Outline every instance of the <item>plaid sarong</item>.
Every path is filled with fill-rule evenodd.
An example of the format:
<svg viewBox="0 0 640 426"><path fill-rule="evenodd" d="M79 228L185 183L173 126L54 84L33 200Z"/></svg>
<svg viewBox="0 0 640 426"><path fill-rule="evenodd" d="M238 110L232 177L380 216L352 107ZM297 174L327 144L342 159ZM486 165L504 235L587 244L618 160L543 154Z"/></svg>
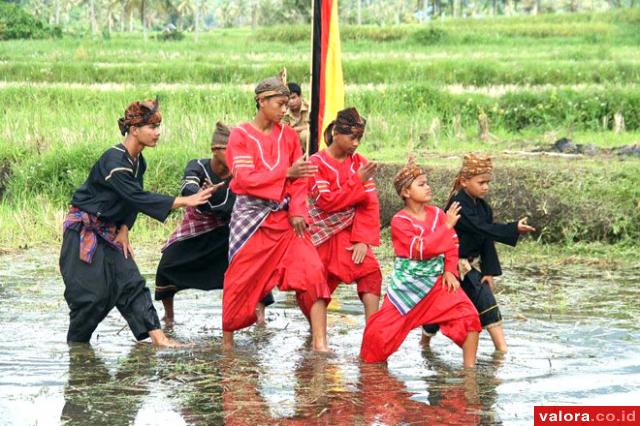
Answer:
<svg viewBox="0 0 640 426"><path fill-rule="evenodd" d="M411 309L417 305L427 294L444 271L444 256L441 255L427 260L416 260L398 257L395 259L394 270L391 277L391 282L387 291L387 295L389 299L402 315L407 315Z"/></svg>
<svg viewBox="0 0 640 426"><path fill-rule="evenodd" d="M230 221L229 256L229 261L231 261L235 255L258 229L271 212L274 212L288 209L289 197L287 197L280 203L273 201L246 195L237 195Z"/></svg>
<svg viewBox="0 0 640 426"><path fill-rule="evenodd" d="M171 235L161 250L162 251L166 250L171 245L177 241L185 240L211 231L222 226L225 226L228 222L219 218L215 215L202 213L194 207L190 207L185 210L185 213L181 223Z"/></svg>
<svg viewBox="0 0 640 426"><path fill-rule="evenodd" d="M71 207L67 214L63 223L63 232L67 230L72 225L78 223L83 224L79 233L80 237L80 251L79 256L82 261L89 264L92 262L97 246L97 240L98 236L102 238L113 247L119 250L123 250L121 246L114 242L116 235L116 224L105 222L99 218L75 207Z"/></svg>
<svg viewBox="0 0 640 426"><path fill-rule="evenodd" d="M309 230L311 236L311 240L314 246L319 246L328 240L340 231L349 227L353 222L355 215L355 208L353 207L343 211L332 213L326 212L318 207L314 200L310 198L308 201L308 207L311 223Z"/></svg>

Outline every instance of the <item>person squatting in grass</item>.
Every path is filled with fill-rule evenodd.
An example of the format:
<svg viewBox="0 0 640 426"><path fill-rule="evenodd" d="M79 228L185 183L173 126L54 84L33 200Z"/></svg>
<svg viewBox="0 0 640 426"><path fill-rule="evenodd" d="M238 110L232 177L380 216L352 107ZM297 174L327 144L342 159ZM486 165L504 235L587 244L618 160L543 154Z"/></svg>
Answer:
<svg viewBox="0 0 640 426"><path fill-rule="evenodd" d="M370 246L378 246L380 242L380 223L379 202L376 187L373 179L377 167L376 163L370 162L356 152L364 133L366 122L355 108L348 108L338 112L336 119L329 124L324 133L327 148L311 156L309 161L317 166L318 170L313 179L309 179L310 190L309 207L311 240L316 247L326 270L329 289L333 294L339 283L350 284L356 281L358 295L364 306L366 320L378 309L382 279L380 267ZM307 311L311 305L311 300L305 300L304 293L298 303Z"/></svg>
<svg viewBox="0 0 640 426"><path fill-rule="evenodd" d="M468 368L475 366L478 343L478 334L481 330L480 322L477 311L465 293L458 290L460 285L457 278L458 239L453 226L458 222L460 206L454 202L446 213L431 204L432 194L424 171L411 160L399 171L394 180L395 189L404 201L405 207L393 216L391 223L391 237L396 256L392 278L380 310L372 315L366 325L360 355L364 362L383 362L399 348L411 330L427 323L437 323L441 328L442 332L463 349L463 365Z"/></svg>
<svg viewBox="0 0 640 426"><path fill-rule="evenodd" d="M223 289L224 275L228 267L229 231L229 220L236 196L229 188L231 174L226 161L226 151L230 130L225 124L218 122L211 143L212 158L190 160L185 168L181 191L182 196L192 195L212 186L214 191L210 198L201 206L187 208L181 223L168 240L162 249L162 256L157 269L156 278L155 300L161 300L164 307L166 324L172 324L174 320L174 295L183 289L219 290ZM257 305L258 324L265 325L264 308L274 302L273 297L270 293Z"/></svg>
<svg viewBox="0 0 640 426"><path fill-rule="evenodd" d="M70 310L70 319L67 342L88 342L99 324L115 306L127 322L136 339L141 340L150 337L155 346L175 346L180 345L166 336L160 327L160 323L149 292L135 262L128 235L133 226L137 216L140 212L160 221L165 221L171 209L197 206L206 203L215 188L209 188L188 197L176 197L144 191L143 186L143 177L147 167L142 152L146 147L156 147L160 135L161 115L157 101L132 102L118 122L124 141L108 149L93 166L86 181L73 194L70 208L63 225L64 232L59 264L65 287L64 296Z"/></svg>
<svg viewBox="0 0 640 426"><path fill-rule="evenodd" d="M462 166L456 178L447 204L447 208L455 203L460 206L460 219L456 224L455 228L460 240L458 268L463 290L471 300L479 313L482 327L488 330L497 351L506 352L507 348L502 325L502 316L493 292L494 288L493 276L501 276L502 272L495 245L495 241L512 246L516 245L520 234L534 232L536 229L527 224L527 218L523 218L518 221L505 224L494 222L492 209L484 199L487 195L492 177L493 165L490 157L468 154L464 158ZM436 323L423 326L422 344L429 345L431 337L440 329Z"/></svg>
<svg viewBox="0 0 640 426"><path fill-rule="evenodd" d="M256 305L277 285L281 291L294 291L298 294L307 293L304 297L313 303L307 313L311 326L313 351L328 351L326 336L326 315L330 292L325 279L324 267L306 229L308 184L307 179L317 173L317 167L304 159L296 131L280 122L287 109L289 91L283 74L260 82L255 88L256 114L253 120L239 125L231 131L227 152L227 160L233 176L230 186L236 197L230 221L229 266L225 276L223 299L223 345L225 349L232 349L234 332L257 322Z"/></svg>

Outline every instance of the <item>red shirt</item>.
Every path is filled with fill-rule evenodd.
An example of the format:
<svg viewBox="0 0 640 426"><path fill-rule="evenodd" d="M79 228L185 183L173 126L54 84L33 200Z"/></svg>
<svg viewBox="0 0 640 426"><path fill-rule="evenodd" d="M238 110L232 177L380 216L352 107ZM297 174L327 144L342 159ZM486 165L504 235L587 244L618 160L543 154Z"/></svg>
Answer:
<svg viewBox="0 0 640 426"><path fill-rule="evenodd" d="M425 206L426 217L424 221L418 220L402 210L395 214L391 221L391 237L396 256L417 260L424 260L441 255L445 257L444 269L457 275L458 251L458 239L455 229L450 229L445 225L446 213L436 206Z"/></svg>
<svg viewBox="0 0 640 426"><path fill-rule="evenodd" d="M380 242L380 219L378 195L374 180L370 179L364 182L360 178L357 173L358 169L368 161L356 152L342 161L336 160L324 150L310 157L309 161L318 166L318 171L314 177L309 180L309 195L314 198L318 207L326 212L331 213L342 211L355 206L355 215L351 230L351 243L359 242L371 245L378 246Z"/></svg>
<svg viewBox="0 0 640 426"><path fill-rule="evenodd" d="M248 123L244 123L231 130L226 154L233 178L230 185L231 190L238 195L248 195L264 199L281 202L285 196L290 196L289 215L307 217L308 215L306 204L307 190L307 178L293 179L287 178L287 171L291 166L302 154L297 133L287 125L275 124L270 134L262 133Z"/></svg>

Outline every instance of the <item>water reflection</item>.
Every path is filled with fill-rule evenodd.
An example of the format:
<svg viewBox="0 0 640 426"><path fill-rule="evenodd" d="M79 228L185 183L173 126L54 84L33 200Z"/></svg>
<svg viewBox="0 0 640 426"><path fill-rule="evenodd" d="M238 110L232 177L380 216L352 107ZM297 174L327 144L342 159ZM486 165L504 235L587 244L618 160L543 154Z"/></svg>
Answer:
<svg viewBox="0 0 640 426"><path fill-rule="evenodd" d="M136 345L119 364L116 373L112 375L101 357L96 354L94 348L88 344L71 344L69 348L69 360L68 381L64 389L64 396L65 402L60 419L61 424L96 425L127 425L133 423L144 398L149 393L146 382L154 373L154 358L150 353L151 348L147 345Z"/></svg>
<svg viewBox="0 0 640 426"><path fill-rule="evenodd" d="M239 426L264 424L297 425L317 424L322 425L350 424L371 425L423 424L462 425L493 424L497 423L492 411L495 401L497 380L491 373L496 371L495 367L483 372L465 370L455 371L435 355L429 352L424 354L434 369L434 374L425 379L428 384L429 397L427 403L417 400L414 393L410 392L403 381L393 375L384 364L358 364L358 379L354 383L347 380L337 358L308 353L304 356L295 371L295 415L283 418L272 417L268 405L260 392L260 371L252 367L242 374L249 360L230 357L223 362L223 384L224 416L226 424Z"/></svg>
<svg viewBox="0 0 640 426"><path fill-rule="evenodd" d="M411 335L387 365L361 365L357 357L363 329L361 305L351 290L339 294L340 302L330 314L330 339L334 356L318 356L308 351L308 325L294 305L280 302L270 310L267 330L250 329L238 334L238 348L232 355L220 351L220 294L185 293L178 303L190 316L174 328L173 337L197 344L190 350L156 350L149 345L132 343L120 331L127 325L117 314L106 318L91 345L65 345L68 312L61 295L63 287L54 263L57 257L30 253L0 257L0 285L3 307L0 311L0 409L2 424L172 424L290 425L315 424L532 424L533 405L556 403L588 405L599 404L632 404L640 398L640 367L637 299L640 295L636 270L607 272L587 267L559 270L510 268L501 284L510 352L503 358L492 356L492 344L485 335L481 339L477 370L470 373L460 370L459 348L436 336L429 352L419 350L419 332ZM138 258L143 272L155 270L155 255Z"/></svg>

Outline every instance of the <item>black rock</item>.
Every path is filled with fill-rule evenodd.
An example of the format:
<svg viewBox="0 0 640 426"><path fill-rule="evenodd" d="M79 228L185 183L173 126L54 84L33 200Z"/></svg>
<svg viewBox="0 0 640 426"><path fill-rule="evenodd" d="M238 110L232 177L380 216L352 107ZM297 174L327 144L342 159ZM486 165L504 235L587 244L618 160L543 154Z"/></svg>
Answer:
<svg viewBox="0 0 640 426"><path fill-rule="evenodd" d="M565 153L577 153L578 149L575 143L571 140L567 138L562 138L553 143L552 149L558 152Z"/></svg>
<svg viewBox="0 0 640 426"><path fill-rule="evenodd" d="M581 154L590 155L597 155L600 151L600 149L596 146L592 144L588 144L584 145L582 144L578 144L577 147L577 152Z"/></svg>
<svg viewBox="0 0 640 426"><path fill-rule="evenodd" d="M613 153L614 152L619 155L621 155L640 156L640 145L636 144L632 145L627 145L616 148L613 149Z"/></svg>

